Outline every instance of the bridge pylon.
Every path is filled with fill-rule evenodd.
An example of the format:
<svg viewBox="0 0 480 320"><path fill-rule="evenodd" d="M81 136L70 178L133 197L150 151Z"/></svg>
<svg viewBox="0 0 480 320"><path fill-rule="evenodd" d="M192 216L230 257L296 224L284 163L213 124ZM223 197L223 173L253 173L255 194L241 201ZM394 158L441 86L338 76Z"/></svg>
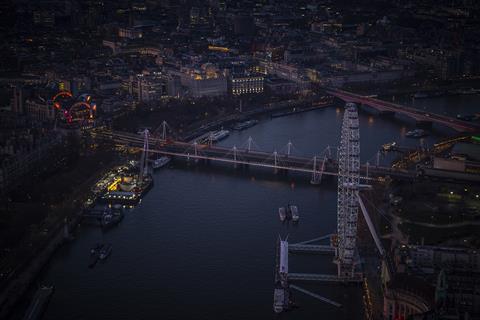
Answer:
<svg viewBox="0 0 480 320"><path fill-rule="evenodd" d="M323 173L325 169L325 164L327 160L327 154L325 154L323 159L320 164L320 168L318 169L317 170L318 165L317 164L317 156L314 156L313 161L313 165L312 176L310 182L311 184L316 185L320 184L322 179Z"/></svg>
<svg viewBox="0 0 480 320"><path fill-rule="evenodd" d="M143 182L144 176L148 174L149 146L149 130L145 129L143 133L144 138L143 141L143 148L141 158L139 165L139 175L138 180L141 184L142 180Z"/></svg>

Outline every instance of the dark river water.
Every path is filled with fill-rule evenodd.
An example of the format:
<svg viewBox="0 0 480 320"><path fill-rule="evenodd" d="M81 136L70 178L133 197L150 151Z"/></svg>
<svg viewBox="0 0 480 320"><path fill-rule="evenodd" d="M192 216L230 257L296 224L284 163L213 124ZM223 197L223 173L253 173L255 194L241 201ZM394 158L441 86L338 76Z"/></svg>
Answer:
<svg viewBox="0 0 480 320"><path fill-rule="evenodd" d="M326 181L319 186L311 186L307 175L278 176L269 170L243 170L217 164L201 165L172 162L169 168L161 169L154 174L155 185L138 206L126 212L125 218L117 227L105 232L94 226L81 226L76 235L76 240L60 248L43 273L40 283L55 284L56 290L45 314L44 319L263 319L363 319L361 288L326 285L304 285L304 287L343 304L341 309L322 303L302 293L295 293L294 297L300 308L279 316L272 311L275 252L275 243L278 236L288 236L291 242L306 240L334 232L336 228L336 184L334 180ZM287 141L293 141L293 153L311 156L319 154L329 145L334 147L338 145L343 108L329 108L277 119L263 118L257 126L241 132L234 132L220 144L240 148L251 135L256 146L264 150L285 152ZM361 161L373 161L380 144L396 140L400 145L419 145L419 140L405 138L405 132L414 128L414 124L386 118L381 118L360 112ZM335 273L336 269L331 257L291 255L290 271L295 272ZM90 247L97 242L111 242L114 250L109 258L92 269L88 268ZM281 225L276 210L290 201L298 205L301 218L299 225ZM443 134L436 131L423 142L429 144ZM469 109L468 105L455 106L453 114ZM435 107L441 103L431 102Z"/></svg>

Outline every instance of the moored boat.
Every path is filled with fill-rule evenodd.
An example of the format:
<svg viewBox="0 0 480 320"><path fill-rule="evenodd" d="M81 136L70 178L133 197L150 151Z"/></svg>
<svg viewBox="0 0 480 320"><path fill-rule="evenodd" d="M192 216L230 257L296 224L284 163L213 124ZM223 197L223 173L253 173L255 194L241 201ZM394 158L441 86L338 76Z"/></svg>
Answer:
<svg viewBox="0 0 480 320"><path fill-rule="evenodd" d="M287 217L286 212L286 211L285 207L280 207L278 210L280 221L285 221Z"/></svg>
<svg viewBox="0 0 480 320"><path fill-rule="evenodd" d="M386 152L394 150L396 148L397 144L396 142L391 142L389 143L383 144L382 147L382 151Z"/></svg>
<svg viewBox="0 0 480 320"><path fill-rule="evenodd" d="M124 217L123 210L122 206L119 204L115 204L108 213L104 214L101 219L101 225L103 228L107 228L118 224L123 218Z"/></svg>
<svg viewBox="0 0 480 320"><path fill-rule="evenodd" d="M252 119L254 120L249 120L242 122L238 123L234 126L233 127L234 130L236 130L240 131L251 127L257 124L258 122L258 120Z"/></svg>
<svg viewBox="0 0 480 320"><path fill-rule="evenodd" d="M163 167L168 164L171 160L171 158L166 156L164 156L157 158L152 161L152 165L153 169L157 169Z"/></svg>
<svg viewBox="0 0 480 320"><path fill-rule="evenodd" d="M430 95L424 92L418 92L416 93L415 93L413 97L416 99L422 99L430 97L428 96Z"/></svg>
<svg viewBox="0 0 480 320"><path fill-rule="evenodd" d="M212 132L212 133L209 138L210 139L214 142L217 142L224 139L229 136L230 132L227 130L218 130L220 131Z"/></svg>
<svg viewBox="0 0 480 320"><path fill-rule="evenodd" d="M298 222L299 218L298 207L295 205L289 205L289 208L291 213L292 221L294 222Z"/></svg>
<svg viewBox="0 0 480 320"><path fill-rule="evenodd" d="M420 138L426 136L427 134L428 133L424 130L422 129L416 129L414 130L409 131L406 133L406 137L416 138Z"/></svg>
<svg viewBox="0 0 480 320"><path fill-rule="evenodd" d="M292 220L292 215L291 206L289 203L286 207L286 220Z"/></svg>
<svg viewBox="0 0 480 320"><path fill-rule="evenodd" d="M112 245L110 244L106 244L108 245L103 246L99 253L99 258L100 260L104 260L110 255L112 250Z"/></svg>
<svg viewBox="0 0 480 320"><path fill-rule="evenodd" d="M91 248L90 253L92 255L97 255L99 251L100 251L103 246L103 244L97 243L96 245Z"/></svg>

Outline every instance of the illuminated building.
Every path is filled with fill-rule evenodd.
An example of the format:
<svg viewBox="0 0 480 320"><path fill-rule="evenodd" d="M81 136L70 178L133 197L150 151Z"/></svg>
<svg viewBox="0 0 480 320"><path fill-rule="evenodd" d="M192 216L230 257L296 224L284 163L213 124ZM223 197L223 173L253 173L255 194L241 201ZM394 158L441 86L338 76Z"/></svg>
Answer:
<svg viewBox="0 0 480 320"><path fill-rule="evenodd" d="M139 39L143 37L143 34L141 30L136 28L124 27L122 27L118 29L118 36L121 38L135 39Z"/></svg>
<svg viewBox="0 0 480 320"><path fill-rule="evenodd" d="M231 88L231 92L233 95L254 94L262 93L264 90L264 77L261 75L242 75L238 76L236 75L231 78L230 84Z"/></svg>
<svg viewBox="0 0 480 320"><path fill-rule="evenodd" d="M64 79L60 80L58 84L60 92L61 91L65 91L63 90L70 91L73 95L77 95L83 92L91 90L91 82L89 78L85 76L75 76L69 79Z"/></svg>
<svg viewBox="0 0 480 320"><path fill-rule="evenodd" d="M283 79L275 77L270 77L272 78L268 78L265 82L265 88L269 93L274 94L282 95L283 94L293 94L299 91L299 86L295 82L285 79Z"/></svg>
<svg viewBox="0 0 480 320"><path fill-rule="evenodd" d="M182 85L187 88L188 95L193 97L214 96L227 95L227 79L223 73L222 73L212 64L207 63L198 68L186 68L182 70L181 77Z"/></svg>
<svg viewBox="0 0 480 320"><path fill-rule="evenodd" d="M384 319L389 320L406 319L410 316L423 314L432 309L434 302L434 287L423 280L406 274L397 274L387 285L384 292Z"/></svg>
<svg viewBox="0 0 480 320"><path fill-rule="evenodd" d="M130 94L136 97L137 101L142 102L148 102L162 99L168 97L179 97L181 87L180 82L178 77L157 72L150 74L140 74L135 77L131 76L128 82L124 84L124 88L128 90Z"/></svg>
<svg viewBox="0 0 480 320"><path fill-rule="evenodd" d="M193 97L212 96L219 96L227 94L227 81L225 77L221 76L216 78L202 78L200 77L192 79L189 79L186 83L189 90L189 94Z"/></svg>

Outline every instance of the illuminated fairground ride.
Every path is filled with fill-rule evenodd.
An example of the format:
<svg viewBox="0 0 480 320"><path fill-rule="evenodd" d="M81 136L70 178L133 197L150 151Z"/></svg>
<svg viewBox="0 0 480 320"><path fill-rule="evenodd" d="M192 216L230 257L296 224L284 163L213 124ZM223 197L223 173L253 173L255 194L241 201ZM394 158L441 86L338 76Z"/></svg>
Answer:
<svg viewBox="0 0 480 320"><path fill-rule="evenodd" d="M68 91L61 91L55 95L52 99L53 106L56 111L56 120L60 120L66 124L70 125L79 124L84 125L84 124L92 122L95 116L96 112L96 104L91 101L91 96L89 95L85 96L83 95L79 97L81 101L72 102L73 95Z"/></svg>
<svg viewBox="0 0 480 320"><path fill-rule="evenodd" d="M94 107L89 104L85 102L77 102L74 104L69 108L62 111L65 119L68 123L81 122L92 120L94 117Z"/></svg>
<svg viewBox="0 0 480 320"><path fill-rule="evenodd" d="M61 91L52 97L52 100L53 106L56 110L60 110L62 108L62 104L67 100L69 100L74 97L72 95L69 91Z"/></svg>

